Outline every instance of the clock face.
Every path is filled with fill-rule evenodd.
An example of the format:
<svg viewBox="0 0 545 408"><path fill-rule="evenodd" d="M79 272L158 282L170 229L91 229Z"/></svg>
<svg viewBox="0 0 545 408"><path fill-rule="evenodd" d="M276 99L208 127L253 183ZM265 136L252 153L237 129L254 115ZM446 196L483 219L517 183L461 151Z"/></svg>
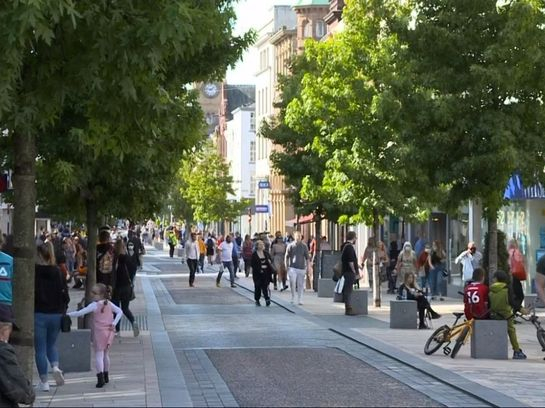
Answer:
<svg viewBox="0 0 545 408"><path fill-rule="evenodd" d="M204 84L202 89L205 96L209 98L213 98L217 96L219 92L219 89L217 85L213 83L207 83L205 84Z"/></svg>

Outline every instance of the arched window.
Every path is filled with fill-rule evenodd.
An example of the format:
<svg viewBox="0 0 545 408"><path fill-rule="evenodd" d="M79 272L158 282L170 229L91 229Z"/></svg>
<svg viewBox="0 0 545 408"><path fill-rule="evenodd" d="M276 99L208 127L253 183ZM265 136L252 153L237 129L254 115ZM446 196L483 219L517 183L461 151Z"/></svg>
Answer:
<svg viewBox="0 0 545 408"><path fill-rule="evenodd" d="M307 19L303 24L303 37L306 38L311 37L313 36L312 29L312 24Z"/></svg>
<svg viewBox="0 0 545 408"><path fill-rule="evenodd" d="M322 20L318 20L316 24L316 36L318 39L321 38L326 35L326 25L324 21Z"/></svg>

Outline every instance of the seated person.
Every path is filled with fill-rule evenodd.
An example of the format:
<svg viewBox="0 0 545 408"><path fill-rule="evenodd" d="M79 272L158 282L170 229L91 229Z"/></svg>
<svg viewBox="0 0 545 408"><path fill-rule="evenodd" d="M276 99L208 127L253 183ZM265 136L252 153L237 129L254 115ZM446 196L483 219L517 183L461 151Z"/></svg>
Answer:
<svg viewBox="0 0 545 408"><path fill-rule="evenodd" d="M416 285L415 281L415 277L413 273L407 273L404 278L404 282L399 288L399 297L403 298L404 293L407 300L415 300L417 304L419 320L419 329L426 329L427 327L425 323L424 318L426 310L430 312L432 319L437 319L441 317L441 315L435 312L431 307L428 301L424 295L421 289Z"/></svg>
<svg viewBox="0 0 545 408"><path fill-rule="evenodd" d="M471 281L464 287L464 311L467 321L473 318L478 319L488 319L488 300L489 288L484 283L485 274L483 268L476 268L473 272Z"/></svg>
<svg viewBox="0 0 545 408"><path fill-rule="evenodd" d="M498 320L507 320L507 328L509 337L513 350L513 359L525 359L527 358L520 348L517 337L514 322L514 316L513 309L511 305L509 289L509 276L504 271L498 270L494 275L495 282L490 287L489 293L490 311L490 318Z"/></svg>

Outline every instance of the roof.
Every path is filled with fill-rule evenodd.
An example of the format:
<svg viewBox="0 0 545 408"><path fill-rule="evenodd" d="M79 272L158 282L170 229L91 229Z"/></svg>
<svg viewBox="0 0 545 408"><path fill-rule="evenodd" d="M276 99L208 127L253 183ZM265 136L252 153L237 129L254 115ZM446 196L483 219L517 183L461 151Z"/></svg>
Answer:
<svg viewBox="0 0 545 408"><path fill-rule="evenodd" d="M301 7L316 6L329 6L329 0L297 0L293 6L293 8Z"/></svg>
<svg viewBox="0 0 545 408"><path fill-rule="evenodd" d="M226 91L227 106L225 115L227 120L232 120L233 118L232 112L240 107L251 105L255 102L255 85L231 85L227 84Z"/></svg>

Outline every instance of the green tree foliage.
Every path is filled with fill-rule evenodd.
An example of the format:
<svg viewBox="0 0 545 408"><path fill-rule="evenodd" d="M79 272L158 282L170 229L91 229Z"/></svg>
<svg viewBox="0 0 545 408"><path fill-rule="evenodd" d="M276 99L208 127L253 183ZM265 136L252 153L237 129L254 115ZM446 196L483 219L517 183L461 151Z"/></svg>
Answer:
<svg viewBox="0 0 545 408"><path fill-rule="evenodd" d="M446 187L444 193L451 208L458 206L461 201L474 198L481 199L488 220L491 244L490 265L493 274L497 263L495 227L498 210L503 203L503 193L508 180L515 171L519 171L527 185L545 179L544 166L545 139L542 134L541 124L544 120L543 93L545 85L545 33L543 29L545 18L541 2L530 0L503 1L489 0L415 0L405 2L404 8L396 15L390 14L384 23L395 35L404 46L394 59L402 68L407 82L397 90L402 104L405 143L411 147L413 159L418 162L429 180L429 185ZM360 8L365 1L356 1Z"/></svg>
<svg viewBox="0 0 545 408"><path fill-rule="evenodd" d="M25 369L31 374L32 315L34 251L35 168L37 156L41 158L45 168L51 170L58 184L74 197L85 197L89 236L89 271L93 271L97 213L106 203L116 206L110 191L125 195L119 184L131 169L156 165L161 169L170 164L171 157L159 157L160 149L175 151L193 144L196 112L194 99L189 97L185 87L191 82L223 77L227 67L233 65L253 39L252 32L237 38L232 32L235 17L231 0L201 1L189 0L179 1L161 0L150 2L94 0L82 1L59 0L2 2L0 6L0 107L0 128L6 129L13 149L11 161L14 171L15 306L25 342ZM54 158L54 152L75 141L78 146L69 152L75 156ZM95 167L80 173L76 166L90 163ZM39 152L37 147L46 145L55 144L51 151ZM150 173L144 169L139 175L141 184ZM78 180L76 188L66 187L69 180ZM127 157L128 167L121 166ZM134 194L135 202L143 197ZM164 174L160 170L152 175Z"/></svg>
<svg viewBox="0 0 545 408"><path fill-rule="evenodd" d="M217 152L212 143L205 143L202 148L185 156L181 163L178 173L179 194L182 201L189 210L191 217L190 221L199 221L207 224L214 221L235 221L249 205L249 200L244 199L239 202L229 199L229 195L234 195L233 179L229 172L229 166Z"/></svg>

